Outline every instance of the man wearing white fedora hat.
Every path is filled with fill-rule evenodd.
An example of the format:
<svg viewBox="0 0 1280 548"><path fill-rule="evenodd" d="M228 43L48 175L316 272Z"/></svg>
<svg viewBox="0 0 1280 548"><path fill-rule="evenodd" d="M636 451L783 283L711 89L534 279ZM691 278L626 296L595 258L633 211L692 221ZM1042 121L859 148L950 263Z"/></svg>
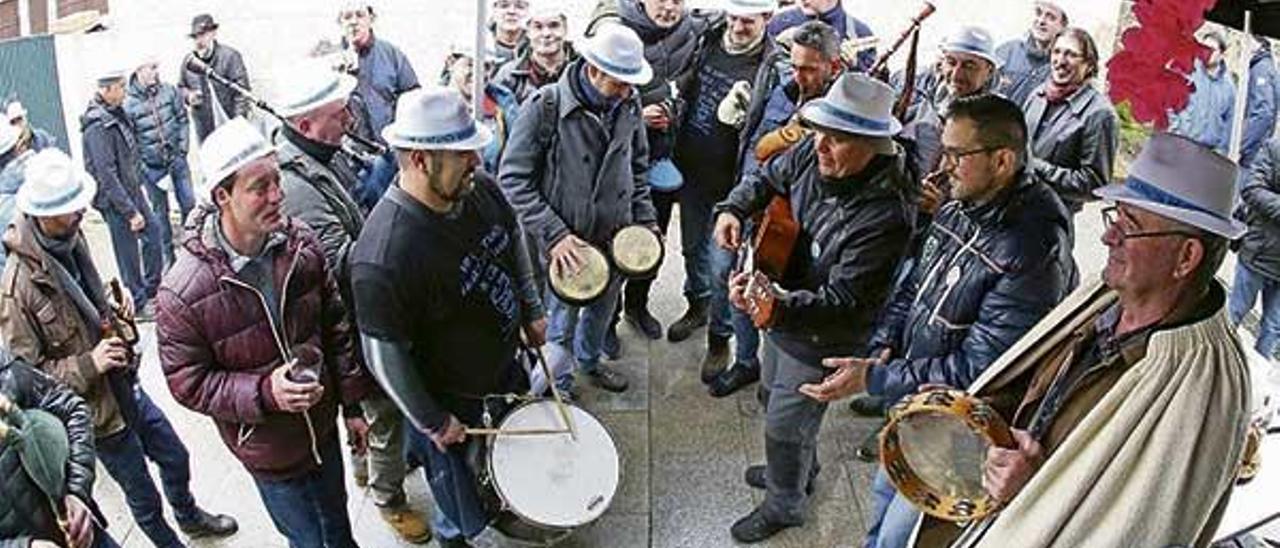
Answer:
<svg viewBox="0 0 1280 548"><path fill-rule="evenodd" d="M28 149L37 152L45 148L58 145L57 139L43 129L35 126L31 123L28 111L20 101L14 100L9 103L6 108L6 116L9 123L20 130L19 143Z"/></svg>
<svg viewBox="0 0 1280 548"><path fill-rule="evenodd" d="M529 392L529 376L515 359L521 337L534 349L545 341L546 322L525 240L515 214L490 175L481 170L478 152L494 138L488 129L471 118L466 100L454 89L429 87L404 94L398 102L395 121L382 135L395 150L402 175L374 209L351 253L351 274L355 305L365 356L376 378L414 426L408 434L411 456L424 458L424 473L437 505L434 522L436 536L444 546L463 546L483 531L492 517L482 506L467 460L467 428L484 426L485 417L502 416L506 409L488 395Z"/></svg>
<svg viewBox="0 0 1280 548"><path fill-rule="evenodd" d="M303 221L284 215L276 150L245 118L234 118L211 132L201 145L200 156L204 184L199 192L201 203L188 219L180 253L165 278L157 298L157 335L161 365L175 400L195 412L211 417L224 444L248 471L277 530L294 546L355 547L351 531L337 421L340 412L352 446L363 447L368 427L361 413L361 401L376 391L375 382L354 357L355 342L335 277L328 267L325 250Z"/></svg>
<svg viewBox="0 0 1280 548"><path fill-rule="evenodd" d="M643 44L633 30L608 22L578 45L582 58L570 66L555 85L542 88L527 100L514 127L500 170L501 187L540 249L552 273L576 271L585 264L581 249L590 244L605 250L617 229L630 225L644 225L656 230L656 217L647 182L648 147L635 86L651 80L653 70L644 58ZM618 299L620 280L614 279L600 298L586 306L573 306L549 294L547 298L550 320L547 337L560 349L570 353L593 384L609 391L625 391L629 383L621 374L600 364L605 338ZM564 367L557 383L567 389L573 385L572 367Z"/></svg>
<svg viewBox="0 0 1280 548"><path fill-rule="evenodd" d="M363 214L347 189L354 183L330 168L353 119L346 100L356 85L356 78L332 70L321 62L303 62L286 71L283 80L291 83L276 98L276 112L287 120L274 135L284 195L282 210L286 215L302 221L315 232L324 251L328 270L335 277L344 300L349 322L355 322L354 305L350 291L349 253L363 227ZM352 447L352 463L358 482L362 477L371 488L372 497L384 520L405 540L412 543L424 543L431 538L425 518L408 507L402 485L406 474L403 447L402 417L395 404L385 397L368 397L361 403L369 429L367 447Z"/></svg>
<svg viewBox="0 0 1280 548"><path fill-rule="evenodd" d="M1250 381L1243 350L1227 315L1225 290L1214 277L1226 253L1228 240L1239 237L1246 227L1231 218L1237 168L1232 162L1187 138L1159 132L1148 141L1130 167L1127 180L1094 191L1097 196L1115 203L1102 211L1108 257L1101 279L1090 280L1046 316L970 386L968 392L993 402L1012 429L1015 448L989 448L984 467L984 488L1002 504L1002 510L967 530L957 545L1130 547L1136 538L1151 546L1207 546L1215 536L1235 480L1249 418ZM945 535L946 527L926 518L924 533Z"/></svg>
<svg viewBox="0 0 1280 548"><path fill-rule="evenodd" d="M125 318L132 314L132 301L111 304L79 227L98 188L97 182L57 149L46 149L28 161L24 183L17 196L19 214L5 232L3 242L10 255L0 279L4 281L0 297L0 340L13 353L60 380L89 402L92 411L98 459L123 491L137 525L156 547L179 547L184 545L165 519L160 495L148 466L148 460L159 468L163 489L182 531L191 537L232 535L237 529L236 521L227 516L212 515L199 508L190 490L191 471L188 451L159 407L154 404L137 380L138 352L117 333L104 332L119 305Z"/></svg>
<svg viewBox="0 0 1280 548"><path fill-rule="evenodd" d="M118 271L124 283L133 296L143 319L149 321L151 310L147 305L156 292L164 266L161 226L147 198L143 193L137 140L133 125L123 108L126 97L126 79L129 71L121 69L107 69L99 76L97 91L80 120L85 168L101 185L92 205L100 212L108 227Z"/></svg>
<svg viewBox="0 0 1280 548"><path fill-rule="evenodd" d="M891 139L902 128L891 112L896 92L891 87L865 75L849 73L840 77L825 96L801 109L801 117L814 132L764 165L759 173L745 177L717 207L716 238L720 246L736 250L741 243L741 224L777 197L787 199L800 230L783 279L770 281L781 289L766 289L750 301L744 293L752 273L740 272L730 282L730 300L743 311L774 310L767 318L760 393L765 407L765 465L748 467L744 481L767 492L764 503L733 525L730 533L740 542L760 542L787 528L803 524L809 495L818 472L817 439L827 404L800 393L799 385L819 382L827 375L821 361L827 356L864 352L873 322L890 291L894 271L906 249L915 216L903 151Z"/></svg>

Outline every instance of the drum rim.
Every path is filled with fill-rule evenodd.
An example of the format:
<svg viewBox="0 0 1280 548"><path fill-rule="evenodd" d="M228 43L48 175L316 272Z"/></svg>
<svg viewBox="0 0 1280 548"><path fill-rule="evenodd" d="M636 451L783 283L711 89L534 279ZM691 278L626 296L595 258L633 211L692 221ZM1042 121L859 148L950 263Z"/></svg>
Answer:
<svg viewBox="0 0 1280 548"><path fill-rule="evenodd" d="M587 306L597 301L607 293L610 285L613 281L614 271L615 267L610 257L594 245L587 244L587 247L602 258L606 268L606 273L605 282L595 295L585 298L578 298L565 295L555 281L556 277L552 273L552 265L548 264L546 273L547 279L547 284L555 296L561 301L574 306Z"/></svg>
<svg viewBox="0 0 1280 548"><path fill-rule="evenodd" d="M612 505L613 500L621 488L624 474L623 461L616 442L605 424L584 408L566 400L563 405L581 410L593 419L604 431L606 436L613 448L617 462L615 478L615 486L606 503L605 510L598 516L579 525L564 527L542 524L515 509L504 494L493 468L492 448L495 438L490 438L485 466L489 476L489 483L500 501L504 510L512 513L525 522L535 527L554 532L570 532L593 523L602 517ZM517 411L523 408L542 403L555 402L549 399L541 399L534 401L528 401L511 409L498 424L498 429Z"/></svg>
<svg viewBox="0 0 1280 548"><path fill-rule="evenodd" d="M932 490L907 463L904 452L897 438L897 430L902 420L915 415L929 413L943 413L961 418L970 430L984 438L988 444L1005 447L1012 446L1013 440L1008 425L1000 415L984 401L962 391L953 389L938 389L906 396L888 410L886 424L879 434L880 457L882 469L898 491L919 510L934 517L952 522L979 520L1000 508L1002 502L987 493L976 499L943 495Z"/></svg>
<svg viewBox="0 0 1280 548"><path fill-rule="evenodd" d="M665 259L666 247L658 234L644 225L633 224L624 226L616 230L610 240L608 259L611 265L618 270L619 273L629 278L643 279L652 277L661 267ZM618 261L614 249L617 237L624 231L630 229L638 229L643 230L654 236L658 243L659 253L654 265L651 267L642 271L638 271L627 268Z"/></svg>

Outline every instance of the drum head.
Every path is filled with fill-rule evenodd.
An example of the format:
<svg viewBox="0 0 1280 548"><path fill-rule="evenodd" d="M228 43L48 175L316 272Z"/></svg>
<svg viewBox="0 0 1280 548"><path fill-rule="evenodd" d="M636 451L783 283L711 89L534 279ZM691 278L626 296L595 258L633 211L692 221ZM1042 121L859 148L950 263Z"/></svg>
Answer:
<svg viewBox="0 0 1280 548"><path fill-rule="evenodd" d="M622 273L631 276L647 276L656 272L660 265L663 257L663 247L660 239L657 234L645 227L632 225L622 228L615 235L612 241L611 250L614 262Z"/></svg>
<svg viewBox="0 0 1280 548"><path fill-rule="evenodd" d="M568 403L577 432L576 442L569 434L538 436L495 436L490 449L490 471L495 489L512 512L538 525L557 528L575 528L591 522L600 517L610 505L619 484L620 461L613 440L603 425L587 412ZM559 428L562 423L554 401L538 401L521 406L505 417L500 426L504 429Z"/></svg>
<svg viewBox="0 0 1280 548"><path fill-rule="evenodd" d="M588 304L603 294L607 288L610 276L609 265L603 254L595 248L589 246L579 249L586 263L577 274L564 276L558 275L555 268L549 265L548 272L551 287L558 297L571 304L581 305Z"/></svg>
<svg viewBox="0 0 1280 548"><path fill-rule="evenodd" d="M1010 446L1012 437L1002 418L982 401L956 390L939 390L907 397L890 411L890 420L881 434L881 457L886 473L901 493L923 511L933 516L952 521L963 521L979 518L993 510L998 503L983 488L983 467L987 450L993 445Z"/></svg>

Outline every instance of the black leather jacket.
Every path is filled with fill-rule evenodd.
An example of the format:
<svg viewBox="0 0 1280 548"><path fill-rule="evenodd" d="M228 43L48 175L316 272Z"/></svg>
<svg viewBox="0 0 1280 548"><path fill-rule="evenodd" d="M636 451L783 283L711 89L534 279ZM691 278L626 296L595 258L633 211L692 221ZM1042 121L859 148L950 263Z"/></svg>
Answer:
<svg viewBox="0 0 1280 548"><path fill-rule="evenodd" d="M0 392L22 409L41 409L59 418L66 428L70 446L70 454L66 469L67 492L78 497L92 508L92 487L95 479L93 426L90 411L85 401L64 385L20 360L13 358L6 350L0 349ZM23 469L18 452L12 442L0 442L0 548L27 548L33 538L60 542L63 537L46 495L33 482Z"/></svg>
<svg viewBox="0 0 1280 548"><path fill-rule="evenodd" d="M777 282L788 291L778 302L780 316L769 333L772 340L792 357L818 367L821 357L861 354L874 322L892 287L892 277L907 249L915 213L903 153L877 156L861 174L839 181L827 181L820 177L813 136L809 136L765 164L758 173L746 176L716 208L717 212L730 212L742 221L763 210L775 195L785 193L790 196L792 212L802 231L783 279Z"/></svg>
<svg viewBox="0 0 1280 548"><path fill-rule="evenodd" d="M1239 207L1239 215L1248 225L1248 230L1240 240L1238 249L1239 259L1251 269L1272 280L1280 280L1280 170L1280 139L1272 138L1256 154L1241 193L1242 202Z"/></svg>
<svg viewBox="0 0 1280 548"><path fill-rule="evenodd" d="M916 391L921 384L935 383L964 388L1074 288L1078 277L1072 254L1071 215L1052 188L1023 174L1015 185L984 205L972 206L954 200L943 205L926 233L921 250L908 275L900 280L867 347L875 356L884 348L892 349L892 360L871 369L868 374L868 392L896 399Z"/></svg>

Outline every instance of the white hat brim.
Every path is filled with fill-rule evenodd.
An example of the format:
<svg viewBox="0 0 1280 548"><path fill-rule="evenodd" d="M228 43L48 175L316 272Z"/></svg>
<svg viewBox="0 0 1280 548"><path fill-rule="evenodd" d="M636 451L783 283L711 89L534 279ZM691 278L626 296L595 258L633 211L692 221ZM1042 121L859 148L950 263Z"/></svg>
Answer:
<svg viewBox="0 0 1280 548"><path fill-rule="evenodd" d="M939 46L939 50L943 53L960 53L972 55L990 62L993 66L993 68L1000 68L1002 64L1001 60L995 57L994 53L990 54L966 49L949 48L944 44Z"/></svg>
<svg viewBox="0 0 1280 548"><path fill-rule="evenodd" d="M1129 204L1144 210L1191 225L1231 240L1241 237L1247 230L1246 224L1233 219L1226 219L1207 213L1170 205L1150 200L1135 193L1123 184L1111 184L1092 191L1096 196L1110 201Z"/></svg>
<svg viewBox="0 0 1280 548"><path fill-rule="evenodd" d="M263 158L278 152L278 147L268 141L268 145L260 152L248 157L213 174L206 174L198 190L198 197L203 197L212 201L212 192L215 187L227 178L249 164Z"/></svg>
<svg viewBox="0 0 1280 548"><path fill-rule="evenodd" d="M827 100L821 98L815 100L804 106L801 110L801 117L810 124L824 128L851 134L873 137L892 137L898 134L902 129L902 124L895 118L891 116L887 122L883 123L883 127L874 127L882 124L864 125L853 119L835 115L831 111L839 111L835 107L821 108ZM866 120L875 124L875 120Z"/></svg>
<svg viewBox="0 0 1280 548"><path fill-rule="evenodd" d="M761 7L762 8L752 8L730 4L722 9L726 15L742 17L748 16L770 14L774 13L778 10Z"/></svg>
<svg viewBox="0 0 1280 548"><path fill-rule="evenodd" d="M432 143L414 140L406 138L400 133L397 124L393 123L382 130L381 135L384 141L393 148L412 150L481 150L490 144L494 138L493 132L487 127L477 122L473 122L476 130L474 134L466 139L460 141L447 143Z"/></svg>
<svg viewBox="0 0 1280 548"><path fill-rule="evenodd" d="M281 117L287 118L303 114L342 99L348 99L358 83L354 77L346 74L338 74L338 85L321 97L302 105L291 108L279 106L275 109Z"/></svg>
<svg viewBox="0 0 1280 548"><path fill-rule="evenodd" d="M81 190L76 196L62 204L53 207L41 208L34 205L31 201L31 191L25 192L19 191L15 199L16 208L23 214L34 217L52 217L74 213L85 209L90 206L97 191L98 184L94 178L86 172L77 168L76 173L81 180L82 185ZM24 188L33 188L33 185L24 185Z"/></svg>
<svg viewBox="0 0 1280 548"><path fill-rule="evenodd" d="M585 47L580 50L581 56L590 64L610 76L626 83L638 86L646 85L653 79L653 71L651 66L645 59L641 59L641 63L640 72L635 74L628 74L614 69L609 66L612 64L602 61L589 47Z"/></svg>

